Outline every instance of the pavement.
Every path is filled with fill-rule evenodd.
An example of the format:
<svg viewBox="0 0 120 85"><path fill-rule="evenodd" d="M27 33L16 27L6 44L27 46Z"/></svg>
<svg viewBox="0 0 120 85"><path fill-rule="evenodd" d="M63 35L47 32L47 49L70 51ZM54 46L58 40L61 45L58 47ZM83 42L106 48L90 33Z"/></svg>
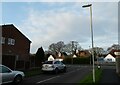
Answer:
<svg viewBox="0 0 120 85"><path fill-rule="evenodd" d="M116 85L120 85L120 76L117 75L116 70L117 69L112 68L114 69L108 68L104 68L103 71L102 77L100 81L100 85L106 84L104 85L108 84L109 85L111 84Z"/></svg>

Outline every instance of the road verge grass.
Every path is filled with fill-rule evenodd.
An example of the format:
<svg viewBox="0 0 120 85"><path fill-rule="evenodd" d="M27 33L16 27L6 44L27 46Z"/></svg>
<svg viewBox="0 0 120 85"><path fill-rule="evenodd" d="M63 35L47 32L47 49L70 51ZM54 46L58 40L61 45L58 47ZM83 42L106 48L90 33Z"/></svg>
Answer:
<svg viewBox="0 0 120 85"><path fill-rule="evenodd" d="M41 70L41 68L34 68L30 70L23 72L25 73L25 77L29 77L39 75L42 73Z"/></svg>
<svg viewBox="0 0 120 85"><path fill-rule="evenodd" d="M83 79L78 83L81 85L81 84L84 85L89 84L94 85L92 84L97 85L101 82L100 81L102 74L102 69L95 68L95 83L93 83L93 79L92 72L86 76L85 75L84 79Z"/></svg>

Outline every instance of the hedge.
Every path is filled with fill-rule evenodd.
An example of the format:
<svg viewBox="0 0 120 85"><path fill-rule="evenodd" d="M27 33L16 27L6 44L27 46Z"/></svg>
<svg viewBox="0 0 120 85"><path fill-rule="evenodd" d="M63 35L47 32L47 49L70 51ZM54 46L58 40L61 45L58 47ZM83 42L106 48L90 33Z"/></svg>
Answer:
<svg viewBox="0 0 120 85"><path fill-rule="evenodd" d="M72 58L70 57L66 57L68 58L65 58L63 62L67 64L71 64L73 62L73 64L90 64L90 58L88 57L83 57L73 58L73 61Z"/></svg>

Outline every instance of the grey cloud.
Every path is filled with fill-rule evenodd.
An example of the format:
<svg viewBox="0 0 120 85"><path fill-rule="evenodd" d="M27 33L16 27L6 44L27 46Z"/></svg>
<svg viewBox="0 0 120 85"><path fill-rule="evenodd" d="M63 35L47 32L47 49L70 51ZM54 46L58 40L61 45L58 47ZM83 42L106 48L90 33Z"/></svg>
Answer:
<svg viewBox="0 0 120 85"><path fill-rule="evenodd" d="M53 10L53 9L45 11L33 10L32 8L32 11L28 12L28 18L25 20L24 20L22 25L21 26L22 30L27 33L25 34L30 36L33 42L32 44L32 48L31 52L35 52L35 48L36 49L41 46L43 46L46 50L51 43L56 42L61 40L65 42L70 42L68 41L74 40L78 41L82 46L83 44L83 49L84 47L88 47L91 45L91 41L90 26L89 11L86 9L82 9L82 7L79 11L78 7L79 8L83 5L80 3L76 4L70 6L77 9L67 10L68 6L67 8L62 7L62 9L58 8L60 9ZM114 3L93 3L93 21L94 37L95 45L104 46L112 44L110 43L115 43L116 41L117 34L114 32L117 32L117 22L116 10L114 10L116 7ZM29 30L29 32L26 32L26 30ZM107 6L103 8L102 8L103 6ZM110 41L109 43L106 41ZM26 29L23 28L26 27ZM108 39L110 40L107 40Z"/></svg>

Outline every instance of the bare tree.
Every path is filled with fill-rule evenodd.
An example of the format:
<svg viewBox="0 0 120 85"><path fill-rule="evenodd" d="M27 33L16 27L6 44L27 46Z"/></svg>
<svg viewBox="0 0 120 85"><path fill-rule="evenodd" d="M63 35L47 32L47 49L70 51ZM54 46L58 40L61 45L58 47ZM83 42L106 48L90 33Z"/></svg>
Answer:
<svg viewBox="0 0 120 85"><path fill-rule="evenodd" d="M106 50L109 52L113 49L115 50L119 50L120 49L120 45L118 44L114 44Z"/></svg>
<svg viewBox="0 0 120 85"><path fill-rule="evenodd" d="M95 58L97 56L101 56L103 54L104 50L103 48L99 47L95 47L92 49L91 47L90 51L90 53L93 49L94 51Z"/></svg>
<svg viewBox="0 0 120 85"><path fill-rule="evenodd" d="M76 41L72 41L70 42L64 46L63 51L67 53L72 54L75 52L77 51L75 50L81 50L82 49L78 42Z"/></svg>
<svg viewBox="0 0 120 85"><path fill-rule="evenodd" d="M59 41L59 42L51 44L49 47L49 51L54 52L61 52L63 47L64 47L64 42L63 41Z"/></svg>
<svg viewBox="0 0 120 85"><path fill-rule="evenodd" d="M72 41L66 44L65 45L63 41L60 41L56 43L52 43L49 47L49 51L53 52L51 53L57 53L55 52L59 53L57 52L63 52L69 54L73 54L73 53L77 51L75 50L81 50L82 49L78 42L76 41Z"/></svg>
<svg viewBox="0 0 120 85"><path fill-rule="evenodd" d="M61 52L64 46L64 42L62 41L60 41L56 43L58 53L59 52Z"/></svg>

